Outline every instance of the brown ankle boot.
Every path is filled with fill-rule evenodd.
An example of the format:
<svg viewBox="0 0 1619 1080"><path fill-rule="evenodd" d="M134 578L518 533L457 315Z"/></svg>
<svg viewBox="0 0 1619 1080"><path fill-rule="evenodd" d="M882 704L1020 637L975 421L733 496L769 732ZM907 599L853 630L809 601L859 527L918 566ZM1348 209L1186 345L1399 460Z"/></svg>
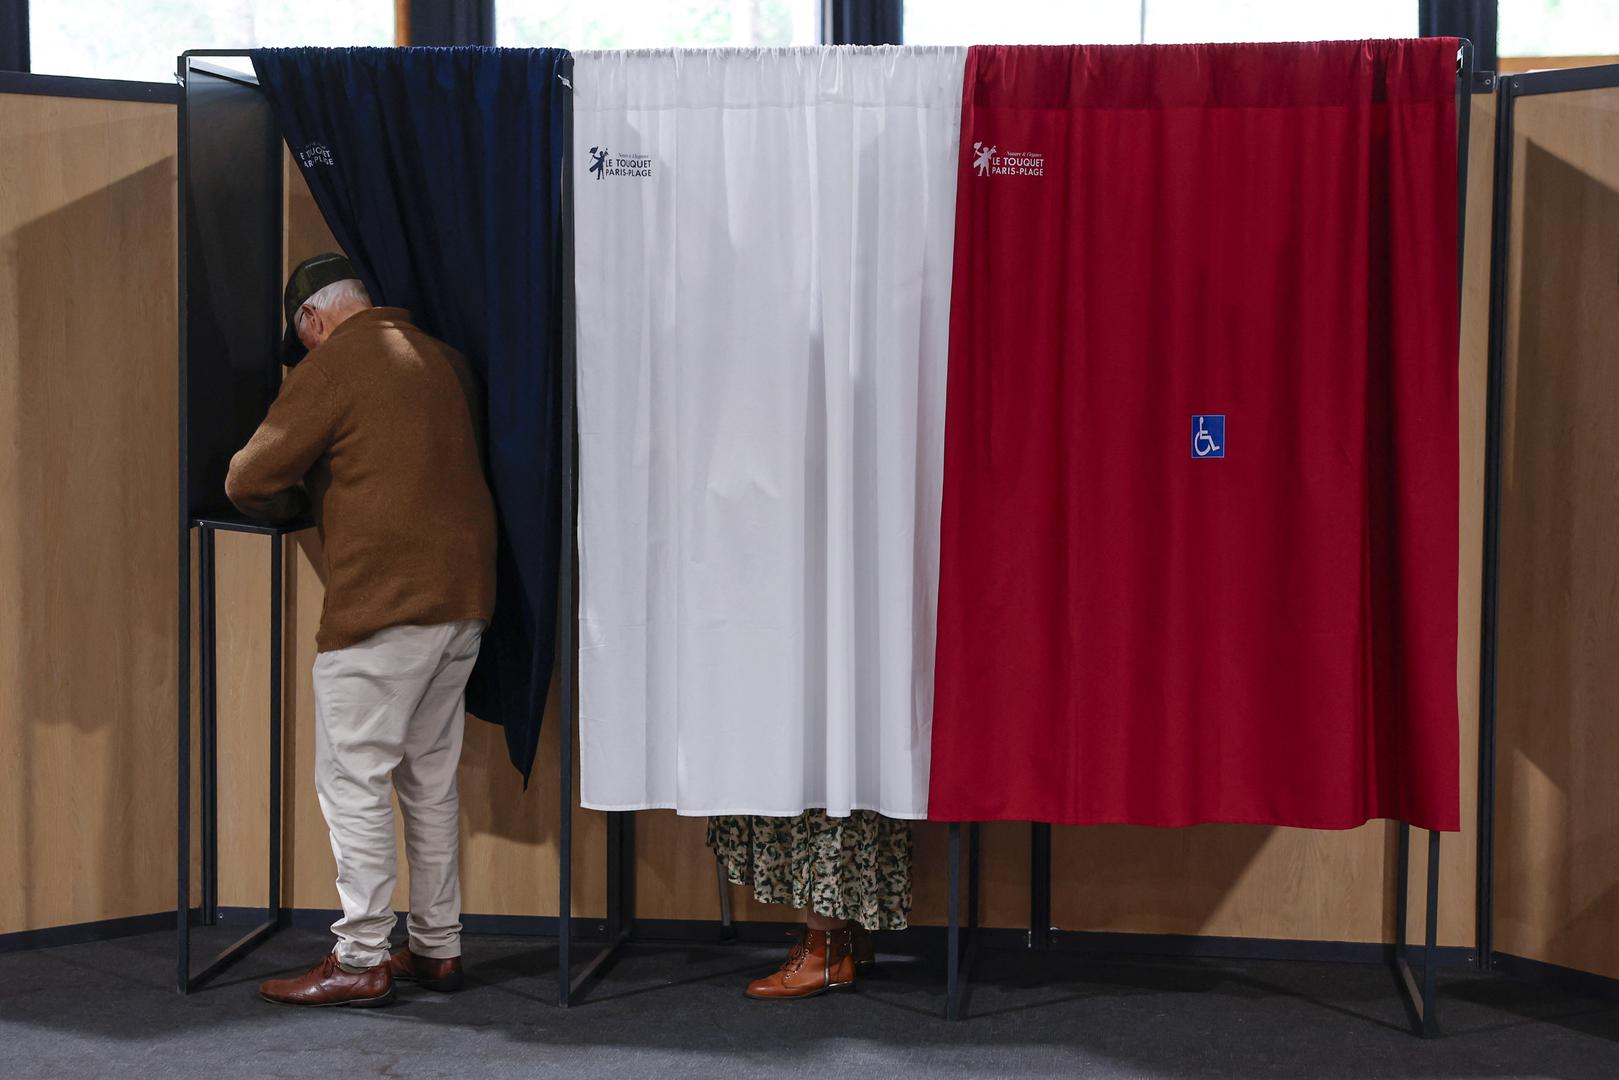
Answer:
<svg viewBox="0 0 1619 1080"><path fill-rule="evenodd" d="M786 961L775 974L749 983L745 993L751 998L772 1000L812 997L832 990L853 988L856 974L851 931L847 928L829 931L822 931L806 928L803 940L792 948Z"/></svg>
<svg viewBox="0 0 1619 1080"><path fill-rule="evenodd" d="M871 931L856 923L851 923L852 945L855 963L859 970L865 971L874 966L876 961L875 949Z"/></svg>
<svg viewBox="0 0 1619 1080"><path fill-rule="evenodd" d="M334 951L303 975L286 979L272 979L261 984L259 991L261 998L275 1003L306 1006L333 1006L372 1007L385 1005L393 1001L395 994L388 964L380 964L358 973L351 973L341 968Z"/></svg>

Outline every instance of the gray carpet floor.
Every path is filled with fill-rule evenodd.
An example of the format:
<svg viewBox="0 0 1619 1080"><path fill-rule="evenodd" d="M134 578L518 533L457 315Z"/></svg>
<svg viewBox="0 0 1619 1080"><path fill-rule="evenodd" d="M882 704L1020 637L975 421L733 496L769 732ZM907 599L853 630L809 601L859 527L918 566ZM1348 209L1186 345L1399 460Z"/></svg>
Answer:
<svg viewBox="0 0 1619 1080"><path fill-rule="evenodd" d="M1089 958L988 951L979 958L967 1021L942 1020L942 971L936 962L889 957L856 993L793 1003L754 1003L740 994L744 979L771 969L782 953L757 946L634 944L583 1004L565 1013L553 1006L555 946L542 940L484 937L468 939L469 988L454 996L404 989L393 1007L375 1010L301 1010L264 1004L253 992L259 978L316 961L327 946L323 934L287 930L203 991L184 999L173 993L171 934L0 956L0 1076L8 1080L125 1077L159 1080L280 1078L687 1077L697 1078L1086 1077L1467 1078L1543 1077L1576 1080L1619 1077L1619 1008L1498 977L1457 971L1441 980L1444 1039L1424 1042L1409 1035L1390 972L1376 965Z"/></svg>

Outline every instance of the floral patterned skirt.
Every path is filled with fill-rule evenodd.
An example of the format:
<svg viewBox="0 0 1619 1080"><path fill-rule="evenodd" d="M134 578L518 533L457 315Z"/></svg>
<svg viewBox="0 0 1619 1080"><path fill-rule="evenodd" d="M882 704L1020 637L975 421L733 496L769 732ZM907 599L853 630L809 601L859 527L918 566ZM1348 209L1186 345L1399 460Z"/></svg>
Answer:
<svg viewBox="0 0 1619 1080"><path fill-rule="evenodd" d="M708 839L732 883L752 887L756 900L809 909L824 917L854 921L870 930L905 929L912 899L912 840L909 823L869 811L854 810L848 817L831 817L823 810L808 810L794 817L724 816L709 818Z"/></svg>

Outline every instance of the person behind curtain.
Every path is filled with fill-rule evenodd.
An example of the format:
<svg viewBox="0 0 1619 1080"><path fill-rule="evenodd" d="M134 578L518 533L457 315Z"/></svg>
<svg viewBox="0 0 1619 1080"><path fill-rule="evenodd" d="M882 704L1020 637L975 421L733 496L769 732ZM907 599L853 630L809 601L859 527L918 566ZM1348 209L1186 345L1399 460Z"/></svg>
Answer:
<svg viewBox="0 0 1619 1080"><path fill-rule="evenodd" d="M304 262L292 274L283 297L287 326L282 359L291 368L263 424L230 464L226 494L245 515L273 522L293 521L311 512L321 531L328 570L314 669L317 793L331 836L343 916L332 926L338 940L332 952L303 975L262 983L261 997L283 1004L377 1006L393 1001L395 981L417 981L429 989L451 991L462 985L457 773L465 714L464 690L494 605L495 516L481 458L481 400L472 371L458 352L415 327L404 310L374 306L346 258L329 253ZM396 859L391 793L397 793L403 816L410 881L409 941L390 956Z"/></svg>
<svg viewBox="0 0 1619 1080"><path fill-rule="evenodd" d="M908 822L859 809L842 818L813 809L791 817L719 816L709 818L708 841L730 882L750 887L759 902L790 905L804 910L806 929L777 972L749 983L745 991L750 998L766 1000L799 999L855 987L857 972L876 962L871 930L905 929L912 900L912 838Z"/></svg>

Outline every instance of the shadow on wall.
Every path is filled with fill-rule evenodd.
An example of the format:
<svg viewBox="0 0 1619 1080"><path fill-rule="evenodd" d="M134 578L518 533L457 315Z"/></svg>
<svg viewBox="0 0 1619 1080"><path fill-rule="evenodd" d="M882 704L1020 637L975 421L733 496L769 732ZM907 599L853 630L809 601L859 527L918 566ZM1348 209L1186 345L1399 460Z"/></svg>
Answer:
<svg viewBox="0 0 1619 1080"><path fill-rule="evenodd" d="M1504 950L1619 977L1619 728L1619 461L1619 299L1614 258L1619 248L1619 193L1592 173L1531 141L1520 139L1523 230L1514 240L1521 301L1507 380L1503 483L1498 805L1500 846L1497 857Z"/></svg>
<svg viewBox="0 0 1619 1080"><path fill-rule="evenodd" d="M1212 824L1170 829L1115 825L1055 829L1053 836L1053 915L1065 928L1129 932L1230 933L1217 925L1220 912L1231 903L1231 895L1276 835L1295 831L1262 826ZM1152 898L1152 910L1142 910L1143 898Z"/></svg>
<svg viewBox="0 0 1619 1080"><path fill-rule="evenodd" d="M557 804L557 685L553 677L538 756L528 791L509 760L502 727L468 716L459 779L462 820L462 880L466 910L486 914L554 914L556 899L554 863L560 813ZM324 589L324 551L317 531L308 530L291 537L284 550L285 607L283 624L284 782L283 814L286 832L283 873L289 905L331 907L337 903L332 884L335 874L324 822L314 794L314 707L311 672ZM596 915L603 876L601 850L604 821L601 815L581 811L575 818L577 912ZM400 846L400 902L408 895L408 868Z"/></svg>
<svg viewBox="0 0 1619 1080"><path fill-rule="evenodd" d="M462 815L462 881L466 910L481 913L553 914L556 902L555 863L559 818L556 781L558 756L556 680L553 675L538 755L527 792L509 760L501 727L470 717L467 723L459 781ZM288 544L285 658L286 803L284 809L289 838L285 878L291 885L288 902L308 906L330 907L336 902L331 883L335 874L323 821L313 794L312 769L313 704L309 678L323 589L324 556L317 532L307 531ZM291 155L282 155L286 192L286 261L290 266L317 253L340 250ZM604 816L584 811L574 816L576 913L595 915L602 889ZM409 875L401 857L401 882Z"/></svg>
<svg viewBox="0 0 1619 1080"><path fill-rule="evenodd" d="M17 350L8 358L12 453L7 460L6 550L15 560L0 569L11 626L12 667L0 692L1 721L21 732L14 792L0 793L19 845L7 873L22 884L20 922L0 912L0 931L159 911L172 905L175 753L177 422L175 389L174 160L168 156L18 227L12 238L14 267ZM158 141L144 125L112 122L52 133L39 147L40 169L107 168L139 143ZM63 153L63 143L88 151L82 159Z"/></svg>

